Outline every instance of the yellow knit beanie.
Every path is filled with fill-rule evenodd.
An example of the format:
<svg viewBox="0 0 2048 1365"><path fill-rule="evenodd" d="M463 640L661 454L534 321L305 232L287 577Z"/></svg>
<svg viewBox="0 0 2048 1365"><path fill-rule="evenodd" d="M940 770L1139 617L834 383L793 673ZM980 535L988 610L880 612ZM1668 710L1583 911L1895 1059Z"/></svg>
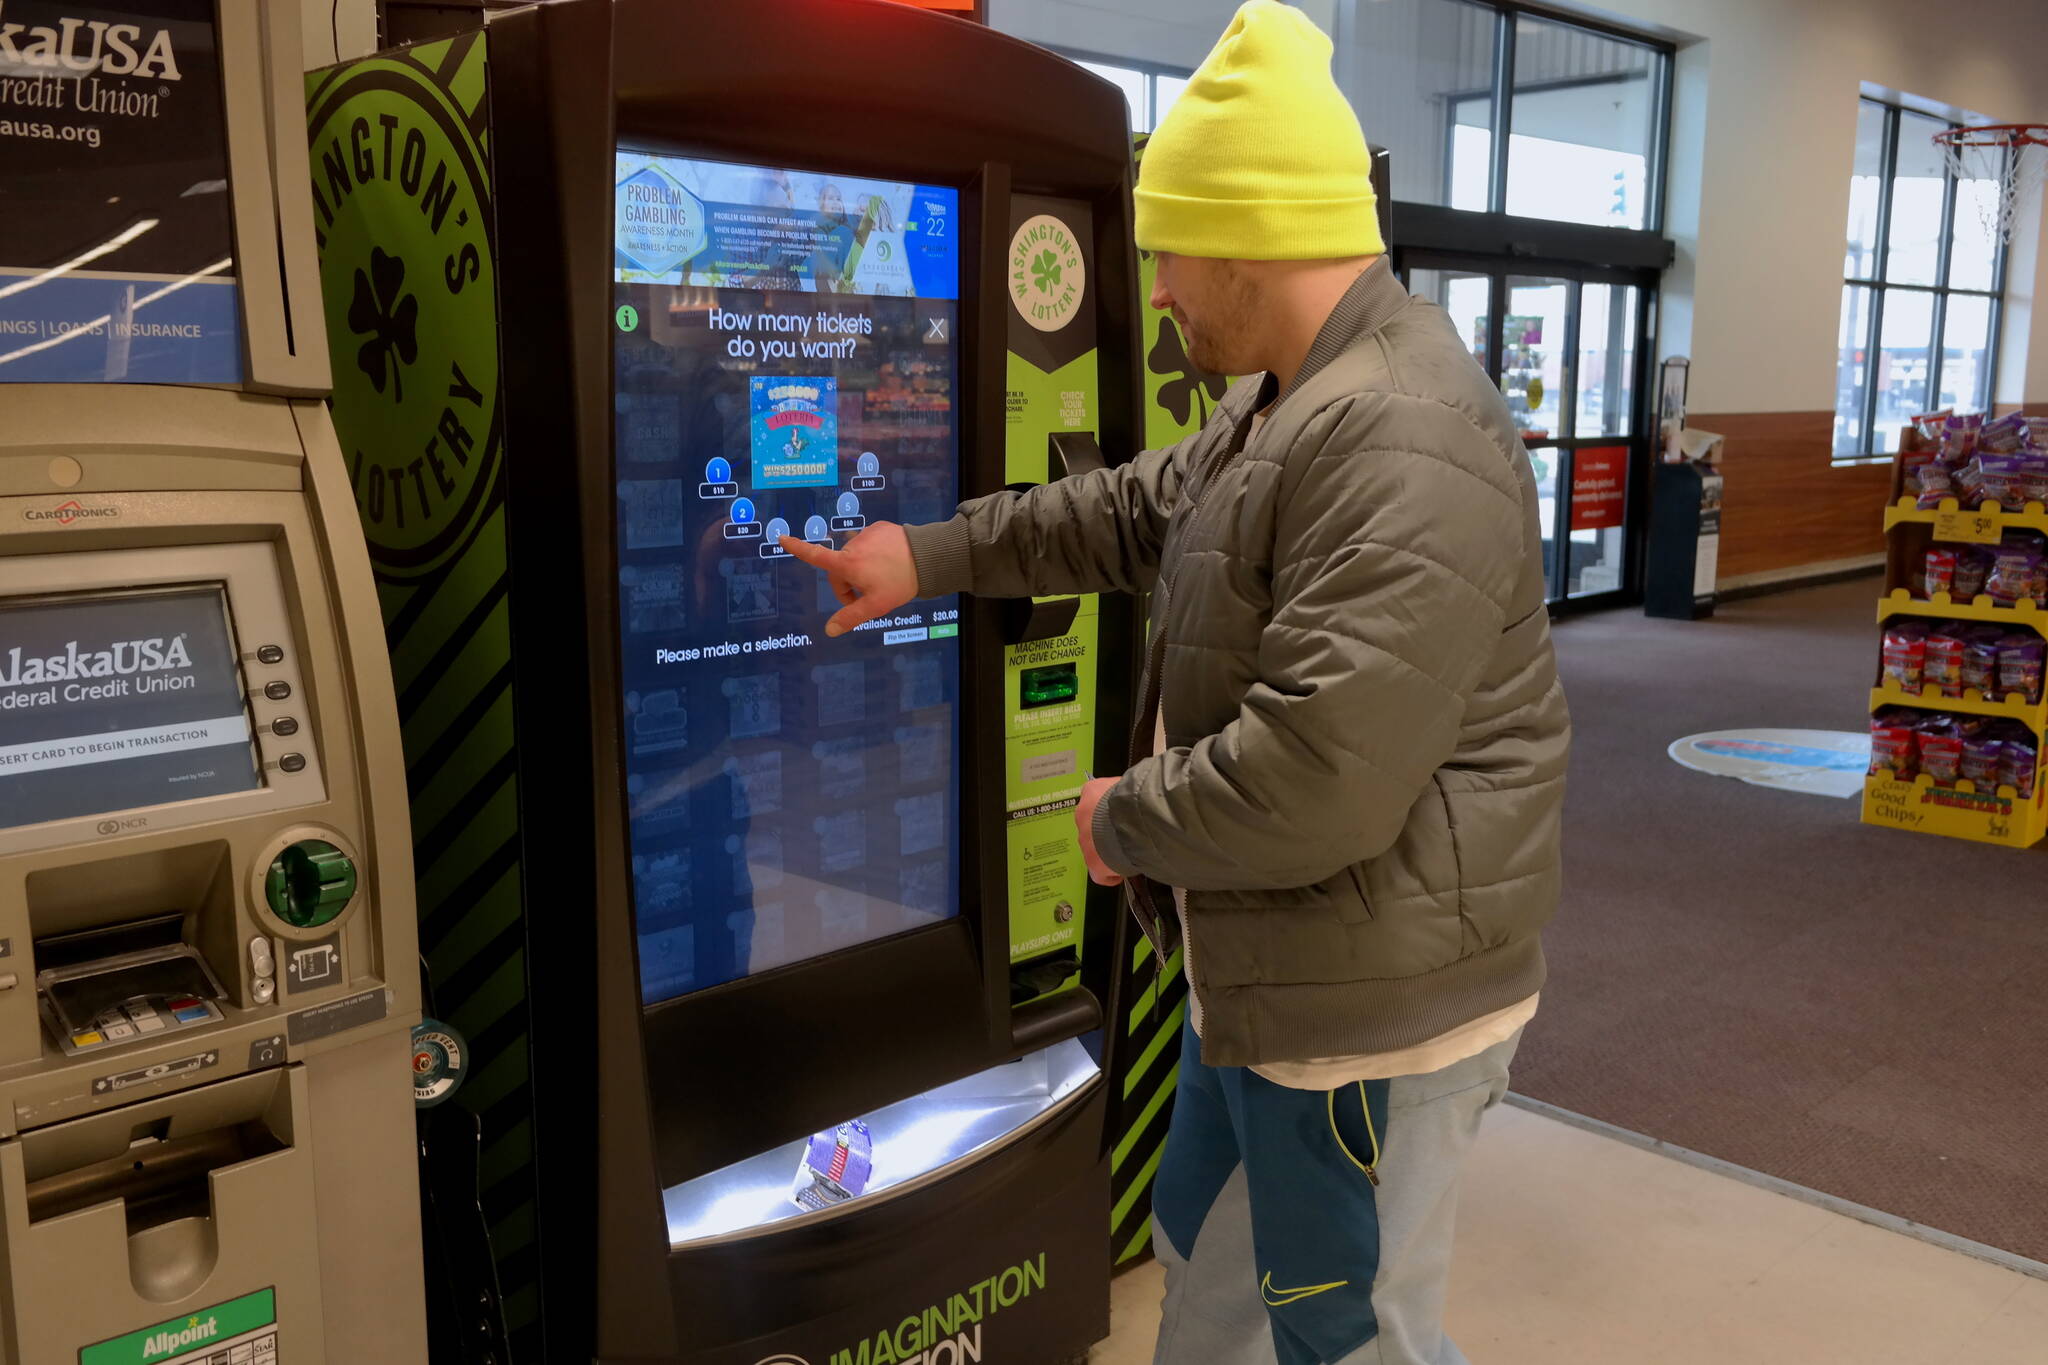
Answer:
<svg viewBox="0 0 2048 1365"><path fill-rule="evenodd" d="M1355 113L1330 74L1332 43L1301 10L1274 0L1247 0L1145 145L1135 200L1136 244L1148 251L1231 259L1296 260L1379 254L1385 250L1377 222L1368 148Z"/></svg>

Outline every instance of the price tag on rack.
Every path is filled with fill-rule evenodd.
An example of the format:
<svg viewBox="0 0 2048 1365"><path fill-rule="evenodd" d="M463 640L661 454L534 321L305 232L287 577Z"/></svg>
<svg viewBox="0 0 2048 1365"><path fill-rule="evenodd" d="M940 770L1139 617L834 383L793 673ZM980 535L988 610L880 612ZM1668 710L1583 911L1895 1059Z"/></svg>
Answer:
<svg viewBox="0 0 2048 1365"><path fill-rule="evenodd" d="M1955 509L1937 511L1932 538L1941 541L1982 544L1999 543L2002 534L1999 516L1994 512Z"/></svg>

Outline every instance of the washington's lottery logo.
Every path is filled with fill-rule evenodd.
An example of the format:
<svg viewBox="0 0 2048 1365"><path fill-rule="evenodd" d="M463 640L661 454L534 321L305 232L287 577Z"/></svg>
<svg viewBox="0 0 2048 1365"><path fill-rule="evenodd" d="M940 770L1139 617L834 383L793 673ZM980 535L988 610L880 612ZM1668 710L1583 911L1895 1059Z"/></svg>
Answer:
<svg viewBox="0 0 2048 1365"><path fill-rule="evenodd" d="M1008 254L1009 296L1020 315L1036 330L1050 332L1062 329L1077 313L1085 297L1086 269L1079 242L1066 223L1050 214L1038 214L1026 220L1015 232Z"/></svg>
<svg viewBox="0 0 2048 1365"><path fill-rule="evenodd" d="M499 454L498 345L488 182L472 135L447 91L427 84L408 63L371 58L328 82L312 81L311 140L312 193L330 338L334 338L333 409L353 491L380 578L429 575L461 545L489 507Z"/></svg>
<svg viewBox="0 0 2048 1365"><path fill-rule="evenodd" d="M664 275L702 251L707 244L705 208L700 200L659 164L648 163L617 182L615 201L616 241L620 267Z"/></svg>

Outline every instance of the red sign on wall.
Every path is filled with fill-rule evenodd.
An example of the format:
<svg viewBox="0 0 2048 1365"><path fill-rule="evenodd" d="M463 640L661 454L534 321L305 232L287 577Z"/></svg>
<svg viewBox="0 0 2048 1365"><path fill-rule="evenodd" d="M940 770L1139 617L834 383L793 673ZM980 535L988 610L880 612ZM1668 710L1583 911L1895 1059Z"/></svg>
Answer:
<svg viewBox="0 0 2048 1365"><path fill-rule="evenodd" d="M1630 451L1627 446L1582 448L1574 453L1570 523L1572 532L1624 526L1625 521L1627 476Z"/></svg>

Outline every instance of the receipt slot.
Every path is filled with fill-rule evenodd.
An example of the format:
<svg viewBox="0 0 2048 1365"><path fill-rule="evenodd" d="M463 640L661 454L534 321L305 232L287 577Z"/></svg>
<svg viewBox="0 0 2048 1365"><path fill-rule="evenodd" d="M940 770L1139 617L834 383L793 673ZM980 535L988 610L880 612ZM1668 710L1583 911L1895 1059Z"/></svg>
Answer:
<svg viewBox="0 0 2048 1365"><path fill-rule="evenodd" d="M131 4L129 11L180 16L141 25L159 71L132 121L107 120L107 142L74 143L73 161L35 153L1 159L0 363L0 1365L425 1361L409 1032L419 1010L406 780L379 607L345 466L320 396L328 376L310 219L296 117L300 62L297 7L222 0L217 5ZM97 88L123 83L110 65Z"/></svg>

